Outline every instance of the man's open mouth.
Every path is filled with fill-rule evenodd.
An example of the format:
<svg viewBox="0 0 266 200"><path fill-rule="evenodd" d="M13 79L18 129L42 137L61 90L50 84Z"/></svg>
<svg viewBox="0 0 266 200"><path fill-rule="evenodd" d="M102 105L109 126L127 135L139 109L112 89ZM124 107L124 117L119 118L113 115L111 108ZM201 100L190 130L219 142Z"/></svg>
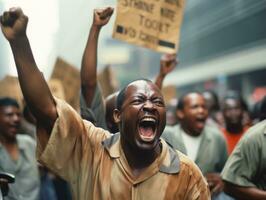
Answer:
<svg viewBox="0 0 266 200"><path fill-rule="evenodd" d="M13 130L17 130L21 127L20 126L19 124L13 124L9 125L9 128Z"/></svg>
<svg viewBox="0 0 266 200"><path fill-rule="evenodd" d="M205 126L206 118L204 117L205 118L201 117L197 117L199 118L196 118L196 123L201 126Z"/></svg>
<svg viewBox="0 0 266 200"><path fill-rule="evenodd" d="M157 124L155 119L150 117L146 117L142 119L139 124L139 133L142 140L146 142L149 142L153 141L156 135L155 132L156 134L156 124Z"/></svg>

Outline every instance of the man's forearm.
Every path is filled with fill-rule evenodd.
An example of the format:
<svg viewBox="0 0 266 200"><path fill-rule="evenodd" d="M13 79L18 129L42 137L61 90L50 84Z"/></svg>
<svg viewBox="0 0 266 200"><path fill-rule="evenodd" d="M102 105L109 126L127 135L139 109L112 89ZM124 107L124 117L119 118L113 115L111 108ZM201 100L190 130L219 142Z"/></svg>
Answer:
<svg viewBox="0 0 266 200"><path fill-rule="evenodd" d="M28 105L36 118L44 123L45 126L51 127L56 119L57 115L55 108L55 103L47 84L42 74L37 67L31 49L27 36L15 38L17 39L10 41L10 45L12 50L16 65L20 84L24 97Z"/></svg>
<svg viewBox="0 0 266 200"><path fill-rule="evenodd" d="M225 192L237 199L242 200L265 200L266 198L266 191L264 191L254 187L242 187L238 186L228 183L226 183L225 186Z"/></svg>
<svg viewBox="0 0 266 200"><path fill-rule="evenodd" d="M113 8L109 7L102 9L94 9L93 23L91 27L89 35L82 59L81 74L81 87L82 93L85 99L87 105L89 108L93 99L97 83L97 55L98 39L101 28L108 23L113 13Z"/></svg>
<svg viewBox="0 0 266 200"><path fill-rule="evenodd" d="M162 89L163 82L165 77L165 75L159 74L156 78L155 83L158 87L158 88Z"/></svg>
<svg viewBox="0 0 266 200"><path fill-rule="evenodd" d="M92 26L90 30L90 32L89 36L83 56L82 60L81 75L81 83L82 93L86 101L88 107L91 103L97 82L97 53L98 39L100 31L101 28L96 26Z"/></svg>

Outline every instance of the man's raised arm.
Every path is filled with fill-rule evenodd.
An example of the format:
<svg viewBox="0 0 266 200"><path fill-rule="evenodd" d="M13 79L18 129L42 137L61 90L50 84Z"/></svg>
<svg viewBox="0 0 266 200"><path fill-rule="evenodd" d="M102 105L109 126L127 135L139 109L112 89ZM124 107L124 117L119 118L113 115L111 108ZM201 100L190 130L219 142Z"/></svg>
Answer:
<svg viewBox="0 0 266 200"><path fill-rule="evenodd" d="M93 24L92 24L87 42L85 50L83 56L82 60L82 64L80 73L81 77L81 87L82 95L84 96L87 106L90 107L92 101L94 96L95 90L97 83L97 51L98 39L101 28L108 23L113 13L113 8L108 7L104 9L95 9L94 12Z"/></svg>
<svg viewBox="0 0 266 200"><path fill-rule="evenodd" d="M164 80L168 73L169 74L173 70L178 63L177 59L176 58L176 54L165 54L161 57L160 62L160 69L159 73L156 78L155 80L155 84L161 89L162 89L162 85Z"/></svg>
<svg viewBox="0 0 266 200"><path fill-rule="evenodd" d="M45 129L47 133L50 133L54 123L57 117L56 107L55 102L53 98L46 82L42 74L37 67L31 49L26 33L26 30L28 21L28 17L24 14L20 8L12 8L8 11L4 12L0 19L1 23L1 28L4 35L9 42L11 47L16 65L19 80L22 91L25 99L29 107L33 114L36 118L39 126Z"/></svg>

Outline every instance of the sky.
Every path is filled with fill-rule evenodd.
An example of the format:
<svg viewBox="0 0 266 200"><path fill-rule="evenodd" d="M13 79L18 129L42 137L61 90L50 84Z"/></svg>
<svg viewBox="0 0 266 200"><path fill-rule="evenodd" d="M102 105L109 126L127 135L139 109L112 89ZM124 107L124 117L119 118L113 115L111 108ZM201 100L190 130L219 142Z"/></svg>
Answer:
<svg viewBox="0 0 266 200"><path fill-rule="evenodd" d="M29 17L27 32L36 62L38 66L47 78L51 75L55 61L59 56L75 67L80 68L81 59L84 50L93 16L93 8L99 8L103 7L104 1L72 0L47 0L43 1L39 0L0 0L0 12L7 10L11 7L21 7L26 15ZM0 60L0 64L3 66L10 66L6 69L0 71L0 78L2 78L5 74L16 75L16 71L11 51L9 45L1 33L0 36L0 52L8 57ZM101 40L107 37L111 37L113 19L105 28L101 35ZM105 43L101 42L99 45L99 50L101 50L103 58L98 60L107 60L111 58L105 55L109 53L103 53L111 50L104 47Z"/></svg>

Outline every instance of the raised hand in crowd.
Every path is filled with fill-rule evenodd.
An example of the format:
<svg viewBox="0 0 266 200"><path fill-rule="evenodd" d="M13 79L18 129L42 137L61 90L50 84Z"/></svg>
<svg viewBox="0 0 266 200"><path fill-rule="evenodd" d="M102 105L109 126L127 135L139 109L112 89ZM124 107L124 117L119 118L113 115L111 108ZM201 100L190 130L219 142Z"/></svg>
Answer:
<svg viewBox="0 0 266 200"><path fill-rule="evenodd" d="M160 71L157 77L156 76L155 84L161 89L162 89L162 85L165 77L173 70L178 63L177 59L176 58L176 54L163 54L160 60Z"/></svg>
<svg viewBox="0 0 266 200"><path fill-rule="evenodd" d="M108 8L100 9L95 9L94 12L93 22L93 26L96 26L101 27L107 24L109 21L113 13L114 9L110 7L106 7Z"/></svg>
<svg viewBox="0 0 266 200"><path fill-rule="evenodd" d="M13 26L1 26L5 30L10 28L16 33L24 32L22 37L16 37L10 42L17 68L21 88L26 101L37 120L38 143L37 148L37 159L47 167L70 183L74 199L129 199L132 195L132 187L135 193L139 191L146 191L138 194L137 198L144 199L173 199L178 198L186 200L196 199L201 200L210 199L207 184L197 166L182 154L172 150L160 137L165 127L165 107L163 97L158 87L149 80L138 80L130 83L122 89L117 98L118 105L114 113L116 121L119 125L120 134L113 135L101 128L97 128L93 124L81 119L77 112L64 102L53 98L46 82L38 68L33 57L28 39L26 35L26 22L17 31L13 30ZM25 17L21 9L15 9L17 18L13 24ZM139 183L134 184L125 173L126 166L128 174ZM92 32L88 38L95 39ZM162 188L160 180L165 180ZM96 63L96 50L94 56ZM41 133L47 137L41 137ZM150 173L149 169L155 169Z"/></svg>
<svg viewBox="0 0 266 200"><path fill-rule="evenodd" d="M21 38L26 37L26 29L28 21L28 17L23 14L20 8L12 8L8 11L5 11L1 17L0 18L1 24L1 28L4 35L9 42L11 42L17 39Z"/></svg>
<svg viewBox="0 0 266 200"><path fill-rule="evenodd" d="M113 13L113 8L109 7L108 7L104 9L94 9L93 23L91 27L90 31L85 50L83 56L82 60L82 64L80 73L81 77L81 87L82 93L85 99L87 106L91 106L90 105L94 96L95 90L97 83L97 53L98 39L101 28L108 23Z"/></svg>
<svg viewBox="0 0 266 200"><path fill-rule="evenodd" d="M17 69L20 85L25 99L30 109L38 122L38 126L43 127L49 133L57 117L57 114L54 100L46 82L42 74L37 67L31 49L26 33L28 18L23 12L20 8L12 8L1 16L1 28L4 35L9 42L13 53Z"/></svg>

